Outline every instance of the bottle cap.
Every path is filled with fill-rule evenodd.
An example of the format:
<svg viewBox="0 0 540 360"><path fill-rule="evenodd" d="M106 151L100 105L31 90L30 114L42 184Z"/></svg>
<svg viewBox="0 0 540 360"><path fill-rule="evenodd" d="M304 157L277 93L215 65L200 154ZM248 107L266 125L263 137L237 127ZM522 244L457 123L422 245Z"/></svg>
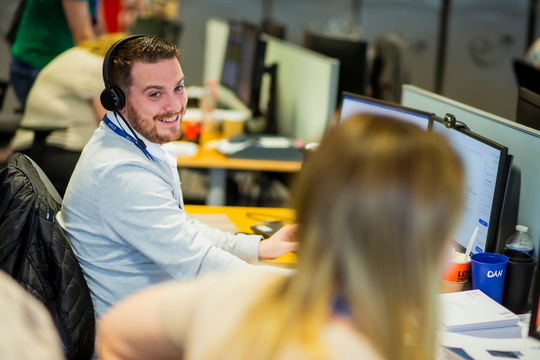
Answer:
<svg viewBox="0 0 540 360"><path fill-rule="evenodd" d="M526 232L528 231L528 227L521 225L517 225L515 229L518 231L522 232Z"/></svg>

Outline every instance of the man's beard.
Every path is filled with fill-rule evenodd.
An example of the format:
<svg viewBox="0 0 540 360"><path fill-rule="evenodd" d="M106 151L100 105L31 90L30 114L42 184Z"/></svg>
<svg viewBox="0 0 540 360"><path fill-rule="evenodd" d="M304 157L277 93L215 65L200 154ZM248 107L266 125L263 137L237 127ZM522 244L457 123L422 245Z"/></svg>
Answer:
<svg viewBox="0 0 540 360"><path fill-rule="evenodd" d="M154 116L153 120L144 119L132 105L129 101L126 105L126 112L127 118L131 126L140 134L148 140L154 143L162 144L177 140L181 137L182 133L181 126L177 128L172 128L164 134L159 134L156 130L155 121L160 121L156 119L165 119L174 117L178 114L180 123L184 112L183 110L177 113L165 113Z"/></svg>

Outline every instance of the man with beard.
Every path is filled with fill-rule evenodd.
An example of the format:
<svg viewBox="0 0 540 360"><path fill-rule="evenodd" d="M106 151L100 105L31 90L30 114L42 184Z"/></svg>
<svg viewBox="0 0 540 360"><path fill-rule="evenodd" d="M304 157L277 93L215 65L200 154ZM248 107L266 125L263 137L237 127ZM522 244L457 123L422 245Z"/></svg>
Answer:
<svg viewBox="0 0 540 360"><path fill-rule="evenodd" d="M297 243L291 242L295 226L286 227L269 239L262 241L259 236L228 234L189 219L185 211L176 163L175 146L169 143L180 138L181 132L181 120L186 108L187 96L184 87L184 75L178 59L180 52L176 46L156 37L136 35L121 40L111 47L105 58L103 72L106 87L101 96L102 105L109 111L84 149L69 183L58 219L68 236L83 270L91 292L97 317L122 298L149 285L169 279L187 280L207 272L250 267L245 261L274 258L296 249Z"/></svg>

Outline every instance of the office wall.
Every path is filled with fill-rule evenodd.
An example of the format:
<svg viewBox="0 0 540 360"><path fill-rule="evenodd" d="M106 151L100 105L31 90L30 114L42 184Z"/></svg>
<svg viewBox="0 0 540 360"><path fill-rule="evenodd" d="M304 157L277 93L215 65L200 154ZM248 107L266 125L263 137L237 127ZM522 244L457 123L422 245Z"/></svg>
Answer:
<svg viewBox="0 0 540 360"><path fill-rule="evenodd" d="M453 0L452 4L444 80L443 94L481 109L512 120L515 114L517 90L511 66L511 58L523 56L525 49L525 34L528 0ZM437 37L441 0L364 0L358 24L364 38L371 43L384 32L393 31L400 33L411 44L407 57L411 70L409 83L430 91L434 90ZM204 23L209 17L244 19L258 23L262 18L262 0L183 0L180 16L185 30L180 44L185 54L183 63L190 82L199 86L202 81L202 53L204 37ZM272 11L274 20L287 25L287 40L297 44L301 43L304 29L344 31L349 26L351 0L274 0Z"/></svg>
<svg viewBox="0 0 540 360"><path fill-rule="evenodd" d="M517 94L517 89L510 64L513 57L521 57L525 51L525 31L528 0L453 0L452 4L443 92L444 95L509 119L514 119ZM371 43L379 36L388 31L396 31L409 41L411 46L408 56L411 72L410 83L430 91L434 91L434 80L439 12L442 0L363 0L360 19L355 23L360 27L363 37ZM224 19L244 19L257 23L261 21L263 14L262 0L182 0L179 17L184 26L180 42L183 53L182 62L188 84L202 85L205 21L212 17ZM284 24L288 27L287 40L300 45L304 29L342 31L348 27L351 16L350 7L353 0L274 0L272 10L273 19ZM0 77L7 77L10 54L3 38L11 20L12 13L19 0L0 0ZM540 37L540 28L536 33Z"/></svg>

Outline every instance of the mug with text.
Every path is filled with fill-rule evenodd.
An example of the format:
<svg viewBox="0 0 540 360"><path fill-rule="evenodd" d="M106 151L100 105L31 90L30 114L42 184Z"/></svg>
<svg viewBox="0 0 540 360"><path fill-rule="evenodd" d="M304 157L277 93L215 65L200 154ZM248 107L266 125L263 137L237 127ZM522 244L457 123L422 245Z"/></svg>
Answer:
<svg viewBox="0 0 540 360"><path fill-rule="evenodd" d="M505 279L508 257L504 255L495 253L478 253L471 256L472 280L472 285L473 289L478 289L499 303L501 303Z"/></svg>

